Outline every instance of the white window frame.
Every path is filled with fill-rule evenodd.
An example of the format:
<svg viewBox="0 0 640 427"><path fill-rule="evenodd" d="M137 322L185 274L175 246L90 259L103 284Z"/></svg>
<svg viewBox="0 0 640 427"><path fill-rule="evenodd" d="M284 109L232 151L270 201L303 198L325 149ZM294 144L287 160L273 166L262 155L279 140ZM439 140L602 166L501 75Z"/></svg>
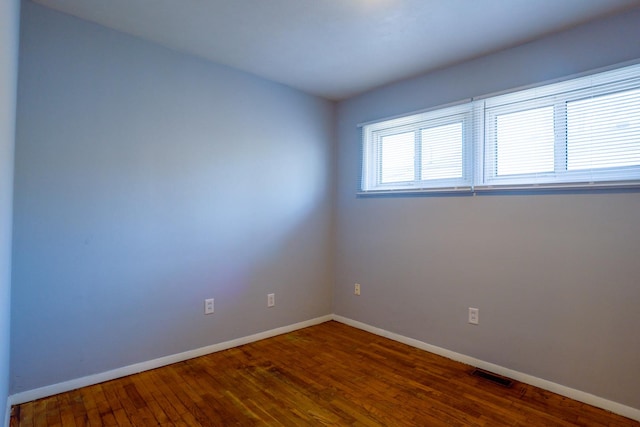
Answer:
<svg viewBox="0 0 640 427"><path fill-rule="evenodd" d="M442 191L470 191L473 178L473 142L472 109L470 103L466 103L435 110L363 125L362 191L368 193ZM449 125L455 123L462 123L462 152L461 156L462 170L462 177L421 180L421 141L419 136L420 130ZM414 179L409 181L383 183L382 176L381 142L383 137L407 132L415 132L415 148L416 156L414 160Z"/></svg>
<svg viewBox="0 0 640 427"><path fill-rule="evenodd" d="M481 97L415 114L361 125L363 138L361 194L376 194L392 192L406 193L417 192L485 191L499 189L569 189L625 187L640 187L640 165L571 171L567 169L567 120L566 107L569 102L640 88L640 62L606 71L494 96ZM462 177L453 179L420 180L419 159L416 155L414 180L405 182L381 183L380 141L383 136L412 131L418 134L421 129L453 123L459 121L463 123ZM496 145L496 119L498 115L527 110L552 105L554 109L554 171L542 173L528 173L499 176L495 159ZM416 148L420 145L416 138Z"/></svg>
<svg viewBox="0 0 640 427"><path fill-rule="evenodd" d="M567 136L567 120L566 107L569 102L640 88L640 65L619 70L601 73L594 76L579 78L538 88L515 92L508 95L485 99L485 119L484 158L477 158L477 167L484 171L484 176L477 182L476 189L499 187L507 188L516 187L589 187L608 186L612 182L635 185L640 178L640 166L615 167L576 171L567 170L568 141ZM554 108L554 127L555 133L554 172L512 175L501 177L497 175L497 166L492 155L496 149L496 116L502 114L543 107L550 106ZM629 78L626 72L631 68L636 68L636 76ZM615 78L619 76L624 77L621 81ZM615 179L624 176L623 180Z"/></svg>

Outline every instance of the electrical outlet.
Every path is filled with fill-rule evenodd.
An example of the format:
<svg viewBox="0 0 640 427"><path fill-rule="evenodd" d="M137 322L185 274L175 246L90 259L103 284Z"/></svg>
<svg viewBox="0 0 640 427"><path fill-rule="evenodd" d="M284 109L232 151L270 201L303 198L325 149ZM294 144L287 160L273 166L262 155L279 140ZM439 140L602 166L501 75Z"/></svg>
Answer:
<svg viewBox="0 0 640 427"><path fill-rule="evenodd" d="M268 307L272 307L275 306L275 294L273 293L269 294L268 295L267 303Z"/></svg>
<svg viewBox="0 0 640 427"><path fill-rule="evenodd" d="M471 308L471 306L468 310L468 322L471 324L478 325L479 323L479 309L477 308Z"/></svg>
<svg viewBox="0 0 640 427"><path fill-rule="evenodd" d="M360 295L361 293L361 285L359 283L355 283L354 290L354 294L356 295Z"/></svg>
<svg viewBox="0 0 640 427"><path fill-rule="evenodd" d="M210 299L205 299L205 314L213 314L214 312L214 299L212 298Z"/></svg>

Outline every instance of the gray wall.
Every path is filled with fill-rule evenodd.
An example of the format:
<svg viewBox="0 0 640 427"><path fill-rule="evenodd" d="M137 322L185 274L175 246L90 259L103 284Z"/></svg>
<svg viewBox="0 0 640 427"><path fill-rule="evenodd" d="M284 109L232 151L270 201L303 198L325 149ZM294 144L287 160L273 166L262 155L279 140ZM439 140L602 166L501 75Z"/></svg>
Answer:
<svg viewBox="0 0 640 427"><path fill-rule="evenodd" d="M4 420L9 383L10 305L12 208L13 190L13 170L17 79L19 10L20 4L18 0L0 1L0 420Z"/></svg>
<svg viewBox="0 0 640 427"><path fill-rule="evenodd" d="M15 393L237 338L331 313L333 272L331 249L333 103L237 71L206 62L25 2L23 8L15 169L12 367L11 391ZM215 297L215 315L203 316L204 298ZM267 293L276 293L276 307L267 309Z"/></svg>
<svg viewBox="0 0 640 427"><path fill-rule="evenodd" d="M515 48L399 83L341 102L338 107L338 170L336 280L334 296L334 313L415 339L639 408L640 344L640 193L497 195L469 197L441 197L357 198L360 156L359 123L391 116L640 58L640 10L635 10ZM467 307L480 308L480 325L474 326L467 323ZM362 283L362 296L353 296L354 282Z"/></svg>

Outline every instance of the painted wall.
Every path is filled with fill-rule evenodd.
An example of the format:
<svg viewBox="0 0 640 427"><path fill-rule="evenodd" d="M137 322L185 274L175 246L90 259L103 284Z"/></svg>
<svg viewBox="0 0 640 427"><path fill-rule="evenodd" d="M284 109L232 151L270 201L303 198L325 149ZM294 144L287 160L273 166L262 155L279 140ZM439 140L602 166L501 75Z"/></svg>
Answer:
<svg viewBox="0 0 640 427"><path fill-rule="evenodd" d="M11 253L13 182L13 171L15 128L17 75L18 59L19 15L20 4L19 0L0 1L0 417L4 418L6 408L9 384L10 360L10 309L11 287Z"/></svg>
<svg viewBox="0 0 640 427"><path fill-rule="evenodd" d="M200 60L25 2L23 8L16 152L11 391L15 393L237 338L331 313L333 271L331 249L333 103L237 71ZM204 298L215 297L215 314L204 316ZM276 293L276 307L267 308L267 293Z"/></svg>
<svg viewBox="0 0 640 427"><path fill-rule="evenodd" d="M515 48L388 86L338 104L338 172L336 278L333 312L367 324L640 409L640 332L640 193L497 195L469 197L400 197L356 198L360 173L360 138L357 124L534 83L640 58L640 8L624 15L612 17ZM477 327L467 323L467 307L480 308L480 323ZM354 282L362 283L362 296L353 296Z"/></svg>

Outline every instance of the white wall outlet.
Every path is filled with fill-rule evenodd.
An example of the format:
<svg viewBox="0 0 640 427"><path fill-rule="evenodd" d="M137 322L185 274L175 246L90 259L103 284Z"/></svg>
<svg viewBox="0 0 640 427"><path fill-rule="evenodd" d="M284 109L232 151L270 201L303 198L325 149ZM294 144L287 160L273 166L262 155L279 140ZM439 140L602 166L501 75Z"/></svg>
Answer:
<svg viewBox="0 0 640 427"><path fill-rule="evenodd" d="M214 312L214 299L212 298L210 299L205 299L205 314L213 314Z"/></svg>
<svg viewBox="0 0 640 427"><path fill-rule="evenodd" d="M361 285L359 283L355 283L354 290L354 294L356 295L360 295L361 293Z"/></svg>
<svg viewBox="0 0 640 427"><path fill-rule="evenodd" d="M478 325L479 323L479 309L477 308L471 308L471 306L468 310L468 323Z"/></svg>
<svg viewBox="0 0 640 427"><path fill-rule="evenodd" d="M269 294L268 293L267 304L268 307L272 307L275 306L275 294L273 293Z"/></svg>

